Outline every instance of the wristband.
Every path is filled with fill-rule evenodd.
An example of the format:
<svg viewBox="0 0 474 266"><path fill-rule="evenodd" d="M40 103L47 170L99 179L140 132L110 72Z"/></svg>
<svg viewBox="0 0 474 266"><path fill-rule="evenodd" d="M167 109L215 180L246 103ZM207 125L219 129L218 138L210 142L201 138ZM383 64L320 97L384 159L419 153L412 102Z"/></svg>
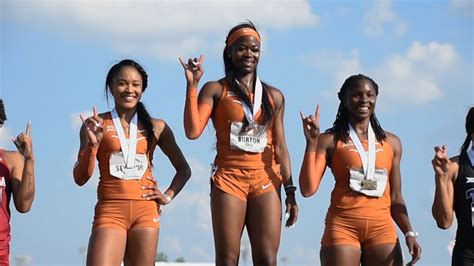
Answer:
<svg viewBox="0 0 474 266"><path fill-rule="evenodd" d="M416 238L419 235L418 232L411 231L407 231L405 234L405 237L407 237L411 236Z"/></svg>
<svg viewBox="0 0 474 266"><path fill-rule="evenodd" d="M287 185L284 187L286 195L292 195L290 194L294 195L297 188L295 187L297 186L291 185Z"/></svg>
<svg viewBox="0 0 474 266"><path fill-rule="evenodd" d="M163 195L166 199L167 200L167 204L170 204L172 200L171 196L165 193Z"/></svg>

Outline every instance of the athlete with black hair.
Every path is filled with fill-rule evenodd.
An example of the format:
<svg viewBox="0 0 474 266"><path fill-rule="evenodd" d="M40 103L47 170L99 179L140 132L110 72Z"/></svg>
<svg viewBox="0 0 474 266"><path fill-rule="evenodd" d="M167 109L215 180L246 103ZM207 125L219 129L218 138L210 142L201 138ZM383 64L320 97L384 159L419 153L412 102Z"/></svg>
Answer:
<svg viewBox="0 0 474 266"><path fill-rule="evenodd" d="M164 120L151 118L140 99L148 84L148 76L143 67L133 60L125 59L114 65L108 72L105 87L106 97L110 93L113 97L115 106L112 111L99 114L93 107L93 116L86 118L81 115L83 122L80 135L81 142L78 159L74 169L74 181L81 186L87 182L93 173L96 159L99 165L100 179L98 189L98 197L87 256L87 265L120 265L122 261L127 265L153 265L159 236L160 218L160 206L170 204L172 199L177 195L190 177L191 172L187 162L176 142L172 131ZM153 153L157 145L169 159L176 171L169 187L162 194L153 175Z"/></svg>
<svg viewBox="0 0 474 266"><path fill-rule="evenodd" d="M306 151L299 178L301 192L304 197L312 196L317 191L326 167L330 167L335 178L335 185L331 195L331 202L326 218L320 253L321 265L392 265L403 265L402 253L393 220L405 235L408 248L412 257L411 264L417 263L421 254L421 248L416 239L417 233L413 232L401 191L401 181L400 164L402 149L399 137L383 130L375 115L375 108L378 91L378 85L369 77L359 74L347 78L338 94L340 102L336 119L332 127L320 135L319 120L319 105L315 114L307 117L301 114L306 142Z"/></svg>

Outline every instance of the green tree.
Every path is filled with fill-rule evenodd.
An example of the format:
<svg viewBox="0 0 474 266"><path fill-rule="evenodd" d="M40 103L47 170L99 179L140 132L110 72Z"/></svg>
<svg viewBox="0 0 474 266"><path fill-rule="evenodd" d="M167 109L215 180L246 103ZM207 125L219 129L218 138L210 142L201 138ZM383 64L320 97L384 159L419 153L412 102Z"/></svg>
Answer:
<svg viewBox="0 0 474 266"><path fill-rule="evenodd" d="M177 262L182 263L186 262L184 258L185 257L179 257L174 261Z"/></svg>
<svg viewBox="0 0 474 266"><path fill-rule="evenodd" d="M157 252L156 254L155 261L158 262L168 262L168 256L163 252Z"/></svg>

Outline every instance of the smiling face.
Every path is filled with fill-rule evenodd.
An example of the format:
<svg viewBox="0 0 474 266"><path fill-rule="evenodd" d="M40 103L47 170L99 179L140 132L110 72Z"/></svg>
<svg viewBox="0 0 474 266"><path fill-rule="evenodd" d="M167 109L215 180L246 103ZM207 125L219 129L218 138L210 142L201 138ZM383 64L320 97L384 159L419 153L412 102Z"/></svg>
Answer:
<svg viewBox="0 0 474 266"><path fill-rule="evenodd" d="M371 115L375 112L375 107L376 103L377 95L376 91L371 82L367 80L359 80L356 85L351 88L345 93L344 102L346 108L347 108L349 116L359 120L365 119L369 119Z"/></svg>
<svg viewBox="0 0 474 266"><path fill-rule="evenodd" d="M232 63L236 70L243 75L247 74L254 73L258 64L260 55L260 43L255 37L251 36L244 36L240 38L231 46L230 53Z"/></svg>
<svg viewBox="0 0 474 266"><path fill-rule="evenodd" d="M116 107L122 109L132 109L136 107L141 97L143 90L142 86L143 82L142 77L139 71L135 68L131 66L123 66L112 79L111 84L109 84L110 91L114 98L115 104Z"/></svg>

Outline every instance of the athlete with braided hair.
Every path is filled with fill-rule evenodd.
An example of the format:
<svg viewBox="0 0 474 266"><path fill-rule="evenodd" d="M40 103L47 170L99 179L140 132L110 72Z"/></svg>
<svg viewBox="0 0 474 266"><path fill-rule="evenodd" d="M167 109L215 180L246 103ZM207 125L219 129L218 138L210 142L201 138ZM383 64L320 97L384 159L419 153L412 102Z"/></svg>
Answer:
<svg viewBox="0 0 474 266"><path fill-rule="evenodd" d="M444 229L451 227L455 213L458 226L456 236L456 240L452 256L452 266L465 266L474 264L474 107L471 107L468 112L465 123L466 135L465 140L460 150L460 154L450 159L447 154L447 148L444 144L442 147L436 146L434 159L432 161L433 168L435 172L435 181L436 187L434 201L432 207L432 214L436 221L439 228Z"/></svg>
<svg viewBox="0 0 474 266"><path fill-rule="evenodd" d="M238 265L242 232L246 226L252 250L253 265L276 265L276 259L280 241L282 208L280 192L282 183L285 187L286 199L287 226L294 225L297 219L297 207L295 197L295 188L291 177L290 160L284 134L283 118L284 114L284 96L279 90L261 81L257 75L257 67L260 57L261 39L253 24L248 22L236 26L229 31L223 53L225 69L225 77L217 81L206 82L197 96L198 85L203 73L203 56L186 61L180 60L185 72L187 83L186 99L184 115L184 124L186 136L191 139L198 139L211 117L216 133L216 146L217 152L214 163L216 168L211 180L211 207L215 249L215 265Z"/></svg>
<svg viewBox="0 0 474 266"><path fill-rule="evenodd" d="M0 265L5 266L9 266L10 244L10 201L12 197L16 210L21 213L25 213L30 210L34 199L35 192L34 156L33 151L32 140L30 136L31 132L31 122L28 122L25 133L20 133L13 141L19 151L8 151L0 148ZM4 106L3 100L0 98L0 130L7 119Z"/></svg>
<svg viewBox="0 0 474 266"><path fill-rule="evenodd" d="M318 106L315 114L305 117L302 112L301 115L306 143L306 149L299 179L302 196L307 197L312 196L317 191L326 167L330 167L335 178L335 186L331 195L331 203L326 217L320 257L321 265L403 265L402 253L393 220L406 236L406 243L412 258L410 264L417 263L421 254L421 248L416 239L417 233L413 232L401 191L401 181L400 164L402 149L400 141L397 136L382 129L375 115L375 106L378 93L378 85L369 77L360 74L347 77L338 94L340 103L335 122L325 133L320 134Z"/></svg>
<svg viewBox="0 0 474 266"><path fill-rule="evenodd" d="M140 99L148 84L148 76L142 66L132 60L126 59L112 66L107 75L105 87L106 98L110 92L116 105L112 111L99 114L93 107L93 116L86 118L81 115L83 123L80 135L81 143L77 162L74 168L74 181L82 187L92 176L96 159L99 165L100 179L98 189L98 197L87 256L87 265L120 265L122 261L127 265L153 265L159 236L160 216L160 206L169 204L184 186L191 174L189 166L176 142L172 131L163 120L151 118ZM153 153L157 145L169 159L176 171L170 185L162 194L153 175Z"/></svg>

